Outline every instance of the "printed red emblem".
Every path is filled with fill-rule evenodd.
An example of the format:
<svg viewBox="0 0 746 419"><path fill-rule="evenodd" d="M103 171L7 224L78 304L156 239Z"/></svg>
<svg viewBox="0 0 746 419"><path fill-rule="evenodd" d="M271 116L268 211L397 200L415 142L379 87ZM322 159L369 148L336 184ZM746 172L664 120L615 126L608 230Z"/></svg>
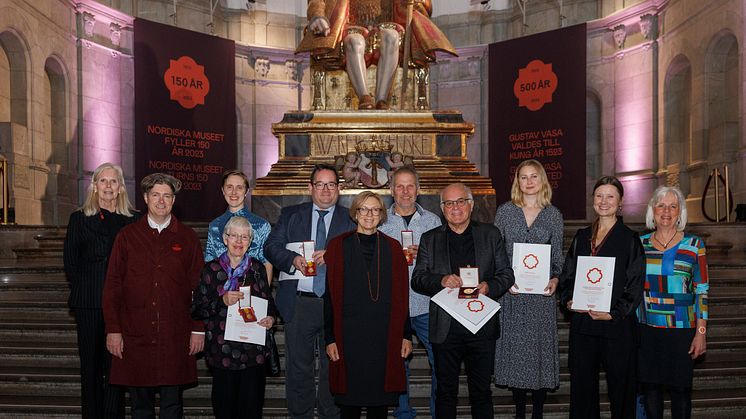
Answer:
<svg viewBox="0 0 746 419"><path fill-rule="evenodd" d="M174 252L178 252L182 251L182 246L179 244L177 243L172 245L172 249Z"/></svg>
<svg viewBox="0 0 746 419"><path fill-rule="evenodd" d="M596 268L592 268L587 272L586 277L589 283L596 284L600 282L603 277L603 273L600 269Z"/></svg>
<svg viewBox="0 0 746 419"><path fill-rule="evenodd" d="M210 89L210 84L204 72L204 66L197 64L190 56L183 56L176 60L170 60L170 65L164 76L164 82L170 93L170 99L176 101L183 107L187 109L191 109L198 105L203 105L205 102L205 98Z"/></svg>
<svg viewBox="0 0 746 419"><path fill-rule="evenodd" d="M551 103L553 94L557 88L558 80L556 75L553 71L551 63L546 64L538 59L530 62L526 67L519 70L519 74L514 84L514 95L519 101L519 107L525 107L532 111L536 111L540 109L547 103Z"/></svg>
<svg viewBox="0 0 746 419"><path fill-rule="evenodd" d="M539 260L537 256L529 253L524 257L523 262L524 266L528 269L533 269L537 267L539 263Z"/></svg>
<svg viewBox="0 0 746 419"><path fill-rule="evenodd" d="M484 303L478 300L471 300L467 305L467 309L472 312L480 312L484 310Z"/></svg>

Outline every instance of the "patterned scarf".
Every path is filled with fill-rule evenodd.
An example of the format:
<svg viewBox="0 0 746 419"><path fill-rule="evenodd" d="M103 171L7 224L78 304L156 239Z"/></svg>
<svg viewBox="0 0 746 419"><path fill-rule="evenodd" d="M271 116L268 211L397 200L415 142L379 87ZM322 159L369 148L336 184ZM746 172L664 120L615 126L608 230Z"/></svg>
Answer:
<svg viewBox="0 0 746 419"><path fill-rule="evenodd" d="M231 267L227 250L219 258L219 262L222 268L227 273L228 277L222 289L218 289L219 296L223 295L228 291L233 291L238 290L238 280L243 277L251 265L251 258L246 253L239 264L235 269Z"/></svg>

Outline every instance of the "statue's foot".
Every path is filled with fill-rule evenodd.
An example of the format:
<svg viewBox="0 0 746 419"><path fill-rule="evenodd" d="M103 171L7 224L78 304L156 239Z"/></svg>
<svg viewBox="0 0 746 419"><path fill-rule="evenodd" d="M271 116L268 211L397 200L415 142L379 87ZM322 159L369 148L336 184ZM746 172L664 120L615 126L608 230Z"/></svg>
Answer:
<svg viewBox="0 0 746 419"><path fill-rule="evenodd" d="M376 104L376 109L383 110L388 110L390 107L387 101L383 100L379 100Z"/></svg>
<svg viewBox="0 0 746 419"><path fill-rule="evenodd" d="M373 97L373 96L365 94L362 98L360 98L358 109L363 110L367 110L374 109L375 105L375 101Z"/></svg>

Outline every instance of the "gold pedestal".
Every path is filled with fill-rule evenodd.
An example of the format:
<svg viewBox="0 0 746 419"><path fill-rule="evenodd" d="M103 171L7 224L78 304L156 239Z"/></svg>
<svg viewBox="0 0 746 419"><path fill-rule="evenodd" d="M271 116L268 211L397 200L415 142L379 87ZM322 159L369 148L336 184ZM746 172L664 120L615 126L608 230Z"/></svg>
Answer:
<svg viewBox="0 0 746 419"><path fill-rule="evenodd" d="M384 159L398 152L402 154L404 162L414 166L420 177L420 203L427 209L439 213L439 192L447 185L454 182L462 182L471 188L476 201L475 218L490 223L495 211L494 190L490 179L480 175L475 166L466 157L467 138L474 132L474 125L464 121L460 111L430 111L412 112L390 111L309 111L286 113L282 121L273 125L273 132L279 140L279 160L265 177L258 179L252 193L252 210L272 222L276 221L282 207L310 200L308 188L310 172L315 164L322 163L337 165L340 174L341 202L348 205L354 195L365 189L375 190L391 203L386 174L389 168ZM348 152L371 158L367 169L371 172L367 182L345 182L342 169Z"/></svg>

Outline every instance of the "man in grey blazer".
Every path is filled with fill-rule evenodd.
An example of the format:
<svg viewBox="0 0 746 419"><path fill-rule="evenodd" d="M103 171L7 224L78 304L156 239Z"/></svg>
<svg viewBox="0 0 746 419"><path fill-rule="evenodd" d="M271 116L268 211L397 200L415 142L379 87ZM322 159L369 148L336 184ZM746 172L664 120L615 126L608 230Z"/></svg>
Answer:
<svg viewBox="0 0 746 419"><path fill-rule="evenodd" d="M458 274L461 267L471 266L479 268L479 292L496 300L514 284L514 275L506 253L502 236L495 226L470 220L474 202L470 189L464 184L457 183L447 186L441 193L441 208L447 223L424 234L420 242L416 266L412 276L412 290L432 297L446 287L457 288L463 284ZM472 418L492 418L494 414L490 384L494 361L495 342L499 335L499 317L495 316L474 335L434 303L430 302L429 309L430 319L429 334L434 354L437 380L436 415L439 419L456 418L456 412L461 362L465 364Z"/></svg>
<svg viewBox="0 0 746 419"><path fill-rule="evenodd" d="M289 416L295 418L314 418L314 406L318 406L318 418L335 418L339 416L339 412L330 393L328 379L328 361L324 349L323 296L325 284L326 265L324 260L325 244L339 234L355 229L356 224L350 219L348 209L337 204L339 195L338 186L338 177L335 167L327 165L318 165L313 168L308 188L313 202L283 208L278 221L272 230L265 244L264 253L269 262L281 272L275 300L285 325L286 394ZM287 244L315 240L315 250L313 256L317 269L316 275L305 276L307 266L306 259L298 253L287 249ZM319 383L317 392L315 384L315 355L320 353Z"/></svg>

